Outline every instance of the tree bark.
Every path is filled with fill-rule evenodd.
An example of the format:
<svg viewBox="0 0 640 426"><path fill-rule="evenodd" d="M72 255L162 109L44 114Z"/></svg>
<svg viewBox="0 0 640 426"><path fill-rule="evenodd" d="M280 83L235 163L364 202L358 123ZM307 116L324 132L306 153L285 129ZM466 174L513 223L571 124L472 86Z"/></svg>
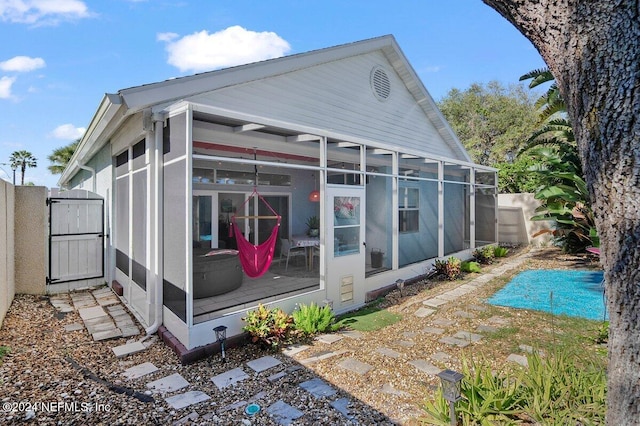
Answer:
<svg viewBox="0 0 640 426"><path fill-rule="evenodd" d="M567 107L573 126L601 241L602 262L605 272L607 303L610 320L609 345L607 425L640 424L640 5L638 0L482 0L514 25L538 50L554 76Z"/></svg>

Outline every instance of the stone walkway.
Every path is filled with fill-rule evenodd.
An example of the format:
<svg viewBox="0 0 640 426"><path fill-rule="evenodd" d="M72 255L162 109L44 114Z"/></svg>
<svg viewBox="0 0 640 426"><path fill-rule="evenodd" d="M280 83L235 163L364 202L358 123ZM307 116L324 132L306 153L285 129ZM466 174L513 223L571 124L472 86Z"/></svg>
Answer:
<svg viewBox="0 0 640 426"><path fill-rule="evenodd" d="M140 386L141 380L146 388L145 394L162 398L171 410L184 410L184 415L174 425L187 424L195 420L215 423L218 419L217 414L237 409L239 424L252 424L249 409L257 407L272 418L274 424L288 425L304 415L304 409L293 402L280 399L272 403L265 403L265 390L212 411L208 402L214 393L240 386L243 381L252 378L266 378L267 385L277 387L284 377L295 377L296 371L315 363L335 358L335 367L358 376L366 376L375 368L359 358L358 343L365 335L357 331L346 331L317 336L315 340L321 346L326 346L327 350L305 356L310 345L292 345L274 356L266 356L245 362L209 378L209 386L193 385L179 374L168 370L163 371L148 361L125 369L122 374L124 381ZM399 336L396 349L389 348L382 342L375 352L396 362L406 362L418 372L434 377L443 369L437 365L451 360L451 355L443 351L412 359L401 352L403 347L408 349L415 344L414 339L421 334L427 335L445 345L463 348L481 341L486 333L492 333L510 323L505 317L490 317L474 330L457 329L453 320L436 317L438 311L452 302L478 289L501 274L515 269L527 259L528 255L522 255L462 285L438 295L422 299L413 298L403 309L418 319L434 318L418 332L406 332ZM78 311L83 322L65 327L70 332L86 328L96 341L117 337L138 336L141 332L116 295L108 288L51 296L51 302L60 312ZM341 397L335 387L317 377L296 384L315 399L325 399L333 409L342 415L346 423L358 424L349 408L353 402L347 397ZM144 338L137 341L133 339L125 345L113 348L114 356L119 358L146 349ZM467 306L465 310L455 311L454 316L461 318L474 318L477 313L487 309L482 306ZM403 397L408 393L395 389L391 383L385 383L379 390L387 395ZM513 353L505 361L526 365L526 355ZM295 358L300 365L285 368L279 356ZM331 350L331 346L345 339L349 340L348 349ZM520 348L524 354L532 349L523 344ZM144 379L151 375L155 380Z"/></svg>

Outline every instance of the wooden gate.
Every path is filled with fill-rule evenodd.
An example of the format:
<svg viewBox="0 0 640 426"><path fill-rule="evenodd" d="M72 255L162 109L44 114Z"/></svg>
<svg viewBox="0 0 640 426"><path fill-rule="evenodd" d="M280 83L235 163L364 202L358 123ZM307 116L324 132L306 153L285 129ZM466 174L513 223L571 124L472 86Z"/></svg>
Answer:
<svg viewBox="0 0 640 426"><path fill-rule="evenodd" d="M72 190L47 199L49 210L49 258L47 284L49 288L58 284L103 278L105 269L104 244L104 199L98 195L84 190Z"/></svg>

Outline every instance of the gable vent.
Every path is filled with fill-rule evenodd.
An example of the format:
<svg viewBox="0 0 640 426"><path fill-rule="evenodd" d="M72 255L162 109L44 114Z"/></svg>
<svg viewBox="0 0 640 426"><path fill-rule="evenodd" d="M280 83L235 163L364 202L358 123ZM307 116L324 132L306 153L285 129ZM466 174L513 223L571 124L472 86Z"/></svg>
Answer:
<svg viewBox="0 0 640 426"><path fill-rule="evenodd" d="M370 81L373 92L377 99L381 101L384 101L388 99L390 95L391 87L390 80L385 69L380 66L377 66L372 69L370 77Z"/></svg>

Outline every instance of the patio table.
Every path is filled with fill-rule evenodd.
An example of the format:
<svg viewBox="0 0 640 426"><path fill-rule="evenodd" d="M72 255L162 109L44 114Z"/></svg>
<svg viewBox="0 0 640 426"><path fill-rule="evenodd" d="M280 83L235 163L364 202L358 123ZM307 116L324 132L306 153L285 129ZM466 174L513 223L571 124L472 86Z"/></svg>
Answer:
<svg viewBox="0 0 640 426"><path fill-rule="evenodd" d="M293 247L305 247L308 259L307 263L309 271L313 269L313 249L320 246L320 241L319 237L312 237L305 235L293 235L291 239Z"/></svg>

